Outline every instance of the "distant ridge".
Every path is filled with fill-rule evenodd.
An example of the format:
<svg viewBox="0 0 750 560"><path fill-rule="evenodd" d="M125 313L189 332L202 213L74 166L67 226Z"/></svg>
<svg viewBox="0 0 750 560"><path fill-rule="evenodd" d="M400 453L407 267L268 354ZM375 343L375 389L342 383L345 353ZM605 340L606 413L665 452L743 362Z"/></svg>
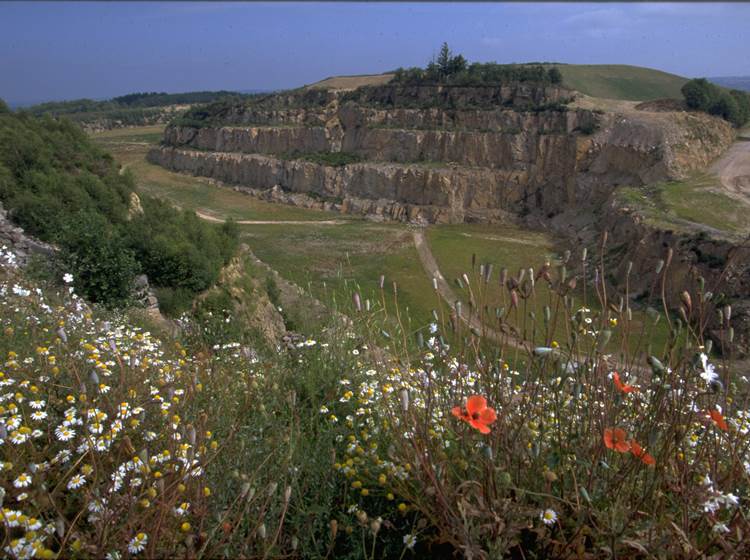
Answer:
<svg viewBox="0 0 750 560"><path fill-rule="evenodd" d="M710 81L725 88L734 89L745 91L750 91L750 76L726 76L724 77L714 77L706 78Z"/></svg>

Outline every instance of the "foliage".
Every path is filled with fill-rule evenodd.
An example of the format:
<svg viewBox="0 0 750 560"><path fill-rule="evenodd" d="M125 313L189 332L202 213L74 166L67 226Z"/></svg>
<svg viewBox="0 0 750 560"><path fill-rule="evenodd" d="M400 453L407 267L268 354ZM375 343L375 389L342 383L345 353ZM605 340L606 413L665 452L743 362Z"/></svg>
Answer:
<svg viewBox="0 0 750 560"><path fill-rule="evenodd" d="M129 126L140 125L155 122L164 116L164 108L173 105L208 103L223 99L240 99L242 95L234 92L226 91L202 91L172 94L152 92L148 93L134 93L106 100L98 101L86 99L43 103L29 107L25 110L36 116L48 115L56 117L65 116L75 122L86 123L93 123L99 121L119 121L120 125Z"/></svg>
<svg viewBox="0 0 750 560"><path fill-rule="evenodd" d="M76 279L76 285L91 302L115 306L126 304L132 293L134 276L139 272L140 268L134 253L130 248L128 242L123 236L121 230L110 227L104 215L88 211L80 211L67 218L57 239L61 252L62 260Z"/></svg>
<svg viewBox="0 0 750 560"><path fill-rule="evenodd" d="M349 152L315 152L313 153L290 153L281 155L282 159L299 159L327 166L336 167L342 167L349 164L357 163L363 160L361 155Z"/></svg>
<svg viewBox="0 0 750 560"><path fill-rule="evenodd" d="M553 67L547 70L541 64L531 65L484 63L468 63L462 55L453 55L447 44L443 43L438 59L432 61L423 69L418 67L397 69L392 82L407 85L448 84L466 86L498 85L515 82L532 82L542 84L560 84L563 78L558 69Z"/></svg>
<svg viewBox="0 0 750 560"><path fill-rule="evenodd" d="M681 89L686 103L689 108L709 113L720 117L729 122L734 126L739 128L750 120L750 94L737 90L727 90L710 82L704 78L689 80Z"/></svg>
<svg viewBox="0 0 750 560"><path fill-rule="evenodd" d="M127 285L138 268L148 275L154 286L188 290L194 294L210 286L236 247L237 232L235 224L214 225L202 222L191 212L178 211L155 199L144 197L141 201L144 213L129 215L130 200L135 196L133 177L128 173L120 173L111 156L95 146L81 130L67 119L37 118L25 113L0 114L0 199L16 223L42 240L60 244L68 266L75 270L81 292L95 302L118 304L124 301ZM134 253L139 267L130 262Z"/></svg>

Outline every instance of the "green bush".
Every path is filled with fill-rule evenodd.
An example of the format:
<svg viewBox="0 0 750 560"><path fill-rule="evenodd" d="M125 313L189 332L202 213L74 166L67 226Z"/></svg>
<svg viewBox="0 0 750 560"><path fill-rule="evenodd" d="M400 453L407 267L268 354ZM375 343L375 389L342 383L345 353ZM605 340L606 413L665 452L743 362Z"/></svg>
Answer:
<svg viewBox="0 0 750 560"><path fill-rule="evenodd" d="M727 90L709 82L703 78L688 81L681 89L687 106L692 109L702 111L723 118L736 127L740 127L750 120L750 97L748 93L737 90Z"/></svg>
<svg viewBox="0 0 750 560"><path fill-rule="evenodd" d="M139 266L134 254L118 230L111 228L103 215L88 211L81 211L71 216L64 224L58 238L62 261L73 275L76 288L90 301L113 307L127 302L132 292L134 276L139 272Z"/></svg>

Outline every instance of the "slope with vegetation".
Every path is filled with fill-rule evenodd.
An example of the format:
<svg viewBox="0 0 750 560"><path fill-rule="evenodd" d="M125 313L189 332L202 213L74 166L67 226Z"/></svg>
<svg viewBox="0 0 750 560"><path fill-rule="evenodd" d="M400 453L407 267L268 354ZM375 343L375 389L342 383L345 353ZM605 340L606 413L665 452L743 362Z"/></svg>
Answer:
<svg viewBox="0 0 750 560"><path fill-rule="evenodd" d="M554 66L562 75L562 82L565 86L590 96L603 98L640 101L664 98L681 99L680 88L687 82L687 78L649 68L625 65L597 65L559 64Z"/></svg>
<svg viewBox="0 0 750 560"><path fill-rule="evenodd" d="M102 151L70 120L7 112L0 115L0 199L14 221L32 235L59 246L66 266L74 272L79 290L92 301L113 304L121 303L130 296L134 276L139 272L146 273L154 285L162 288L167 296L178 294L183 307L195 294L209 287L215 280L220 269L236 249L236 231L231 223L218 226L203 223L191 212L182 212L156 199L136 196L132 176L127 172L122 173L109 154Z"/></svg>
<svg viewBox="0 0 750 560"><path fill-rule="evenodd" d="M141 557L390 558L630 556L658 549L665 554L746 555L748 525L741 506L750 496L747 415L742 402L746 383L728 359L720 364L702 329L706 315L720 313L726 322L732 310L712 304L698 278L683 298L682 324L654 309L645 336L659 320L670 325L668 340L650 355L632 349L626 341L632 328L627 292L601 292L575 302L570 296L574 281L588 277L587 266L606 277L598 253L580 261L564 258L537 271L510 274L473 266L463 284L481 306L485 286L501 280L507 307L497 317L508 338L488 344L439 307L429 333L413 337L387 287L380 302L364 300L355 288L336 295L353 322L334 324L271 353L235 339L237 332L199 314L185 318L179 340L156 331L135 314L114 315L85 303L55 281L41 285L13 266L13 254L0 252L0 289L9 304L0 308L2 383L9 391L0 413L3 435L3 551L8 557ZM531 308L544 308L525 331L546 341L538 346L505 322ZM673 281L669 264L650 274L652 283ZM731 339L725 329L721 351L731 355ZM654 291L648 303L660 308L660 296ZM541 297L533 287L541 283L550 289ZM602 349L612 343L622 351L616 355ZM628 364L626 373L612 362Z"/></svg>

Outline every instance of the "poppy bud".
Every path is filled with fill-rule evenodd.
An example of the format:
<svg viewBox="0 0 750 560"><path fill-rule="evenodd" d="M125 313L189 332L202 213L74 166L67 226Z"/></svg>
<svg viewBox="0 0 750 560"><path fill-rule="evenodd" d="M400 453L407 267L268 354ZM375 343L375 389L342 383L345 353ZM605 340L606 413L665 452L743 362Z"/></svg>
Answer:
<svg viewBox="0 0 750 560"><path fill-rule="evenodd" d="M680 296L681 301L685 305L686 311L688 315L691 313L692 309L692 304L691 297L688 291L683 291Z"/></svg>
<svg viewBox="0 0 750 560"><path fill-rule="evenodd" d="M269 484L268 488L267 493L269 497L273 495L278 487L278 483L274 482L273 482Z"/></svg>
<svg viewBox="0 0 750 560"><path fill-rule="evenodd" d="M289 502L292 490L291 486L287 486L285 489L284 496L284 504L288 504Z"/></svg>
<svg viewBox="0 0 750 560"><path fill-rule="evenodd" d="M556 474L553 471L549 470L545 470L543 475L545 479L546 480L551 483L556 481L558 478Z"/></svg>
<svg viewBox="0 0 750 560"><path fill-rule="evenodd" d="M358 292L353 293L353 302L355 307L358 312L362 312L362 307L361 300L360 296Z"/></svg>
<svg viewBox="0 0 750 560"><path fill-rule="evenodd" d="M511 294L511 305L514 309L518 307L518 293L514 290L512 290L510 296Z"/></svg>
<svg viewBox="0 0 750 560"><path fill-rule="evenodd" d="M381 526L381 521L379 517L378 519L372 520L370 524L370 529L373 534L373 535L377 535L380 530Z"/></svg>
<svg viewBox="0 0 750 560"><path fill-rule="evenodd" d="M258 528L257 532L258 536L262 539L266 539L266 527L264 523L261 523L261 524Z"/></svg>
<svg viewBox="0 0 750 560"><path fill-rule="evenodd" d="M65 330L63 327L59 327L56 332L57 336L60 338L63 343L67 343L67 335Z"/></svg>
<svg viewBox="0 0 750 560"><path fill-rule="evenodd" d="M664 261L660 259L657 264L656 268L655 269L655 273L656 275L660 274L661 271L664 265Z"/></svg>
<svg viewBox="0 0 750 560"><path fill-rule="evenodd" d="M330 528L330 530L331 540L335 540L337 535L338 529L338 523L336 519L332 519L329 524Z"/></svg>
<svg viewBox="0 0 750 560"><path fill-rule="evenodd" d="M731 305L726 305L723 310L725 319L727 323L729 323L731 319L732 310Z"/></svg>
<svg viewBox="0 0 750 560"><path fill-rule="evenodd" d="M438 289L438 285L437 280L434 276L432 279L432 283L433 289L437 291Z"/></svg>
<svg viewBox="0 0 750 560"><path fill-rule="evenodd" d="M360 511L357 511L356 516L360 524L365 525L368 519L368 516L366 512L362 510L358 510Z"/></svg>
<svg viewBox="0 0 750 560"><path fill-rule="evenodd" d="M298 542L298 538L296 536L292 536L291 538L291 542L290 542L292 550L295 551L297 550L299 541Z"/></svg>
<svg viewBox="0 0 750 560"><path fill-rule="evenodd" d="M409 408L409 393L406 388L402 388L399 393L402 411L407 412Z"/></svg>

